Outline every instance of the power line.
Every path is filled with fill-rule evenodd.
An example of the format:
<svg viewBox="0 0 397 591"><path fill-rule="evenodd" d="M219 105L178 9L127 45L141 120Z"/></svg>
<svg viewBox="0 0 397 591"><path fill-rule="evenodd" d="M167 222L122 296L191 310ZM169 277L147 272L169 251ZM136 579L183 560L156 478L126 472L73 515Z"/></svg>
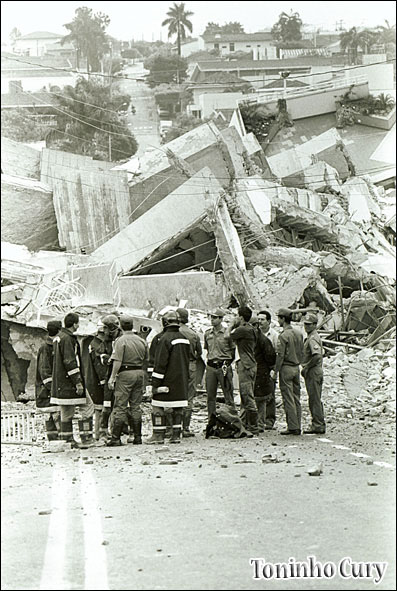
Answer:
<svg viewBox="0 0 397 591"><path fill-rule="evenodd" d="M19 62L45 69L52 69L57 71L72 72L82 76L87 75L103 77L109 79L117 79L118 81L127 80L136 81L142 78L131 78L126 75L122 77L118 76L99 73L86 72L82 72L78 70L43 65L30 62L29 61L7 56L2 56L2 59L7 59L13 61ZM314 72L309 74L305 74L293 76L289 76L289 79L297 79L327 74L331 74L367 67L367 65L357 65L346 67L342 67L337 70L330 70L323 72ZM377 65L396 62L396 58L392 58L388 60L374 63L368 65ZM180 67L175 69L163 70L160 73L176 73L181 71ZM252 63L246 64L245 69L255 69L255 59ZM312 67L313 65L297 64L297 66L304 68ZM284 66L283 61L286 60L279 59L280 65L274 66L275 68ZM256 80L249 83L263 83L263 80ZM200 70L203 72L215 72L218 70ZM199 82L200 85L207 84L211 85L212 83ZM240 70L245 68L236 66L234 69ZM231 82L229 85L237 84L241 86L241 83L235 83ZM228 61L223 62L219 62L220 64L231 63ZM152 80L163 84L163 81L157 80ZM230 71L234 68L229 68L225 71ZM197 62L198 66L201 62ZM290 63L289 67L293 67ZM189 82L185 83L183 84L189 84ZM274 79L279 80L279 78Z"/></svg>

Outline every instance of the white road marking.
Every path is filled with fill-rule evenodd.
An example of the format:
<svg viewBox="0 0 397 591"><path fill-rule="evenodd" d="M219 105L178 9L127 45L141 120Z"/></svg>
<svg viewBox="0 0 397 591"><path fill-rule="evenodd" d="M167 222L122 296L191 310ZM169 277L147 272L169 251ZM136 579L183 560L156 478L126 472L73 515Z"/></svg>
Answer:
<svg viewBox="0 0 397 591"><path fill-rule="evenodd" d="M395 469L395 466L389 463L381 461L373 461L373 465L390 469ZM350 450L349 454L350 455L360 458L372 459L372 456L364 453L358 452L352 452ZM338 449L347 451L352 448L342 445L333 444L331 447ZM329 443L333 443L333 441L329 439L325 438L317 438L317 440L322 442Z"/></svg>
<svg viewBox="0 0 397 591"><path fill-rule="evenodd" d="M55 467L53 474L52 493L52 511L49 524L47 541L44 562L40 585L40 590L61 590L67 588L64 578L65 556L67 529L67 504L69 483L63 468Z"/></svg>
<svg viewBox="0 0 397 591"><path fill-rule="evenodd" d="M393 465L386 462L380 461L374 461L373 464L378 466L387 468L394 469L394 467Z"/></svg>
<svg viewBox="0 0 397 591"><path fill-rule="evenodd" d="M105 547L102 543L104 541L96 488L92 472L89 466L84 465L82 458L79 460L83 513L84 542L85 552L85 589L91 591L101 590L108 591L107 559Z"/></svg>

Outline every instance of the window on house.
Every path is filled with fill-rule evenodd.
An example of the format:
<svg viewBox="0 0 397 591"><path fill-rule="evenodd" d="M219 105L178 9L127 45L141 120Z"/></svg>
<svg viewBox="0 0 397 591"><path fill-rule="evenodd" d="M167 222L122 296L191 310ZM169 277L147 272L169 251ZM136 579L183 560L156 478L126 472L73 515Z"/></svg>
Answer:
<svg viewBox="0 0 397 591"><path fill-rule="evenodd" d="M214 49L219 50L219 43L214 43Z"/></svg>
<svg viewBox="0 0 397 591"><path fill-rule="evenodd" d="M251 48L251 45L246 45L247 48Z"/></svg>
<svg viewBox="0 0 397 591"><path fill-rule="evenodd" d="M234 43L230 43L229 46L229 48L230 52L234 52L235 50L235 45Z"/></svg>
<svg viewBox="0 0 397 591"><path fill-rule="evenodd" d="M222 48L227 49L227 48L226 44L225 46L222 46Z"/></svg>

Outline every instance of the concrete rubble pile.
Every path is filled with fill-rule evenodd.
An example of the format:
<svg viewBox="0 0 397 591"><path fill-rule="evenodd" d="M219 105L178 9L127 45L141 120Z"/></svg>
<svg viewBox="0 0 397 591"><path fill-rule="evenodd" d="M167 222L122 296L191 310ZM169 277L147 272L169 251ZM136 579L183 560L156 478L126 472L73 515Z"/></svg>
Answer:
<svg viewBox="0 0 397 591"><path fill-rule="evenodd" d="M78 156L45 149L40 174L35 160L29 185L45 182L52 189L45 193L46 207L52 190L59 244L64 251L48 250L49 241L35 238L35 252L30 252L31 243L18 235L19 244L8 244L2 255L2 328L7 346L6 358L2 364L2 373L12 385L6 398L10 401L33 386L34 360L31 343L27 349L19 345L21 331L29 332L29 339L41 345L47 320L74 309L81 314L80 337L94 334L99 317L116 309L133 315L149 340L161 328L160 311L166 306L186 306L191 312L191 324L202 336L209 325L207 311L217 307L232 308L245 303L257 309L270 309L274 319L279 306L296 310L295 322L303 319L299 310L316 309L328 353L327 370L331 391L346 392L346 405L352 404L347 375L369 361L374 364L372 375L367 377L356 407L362 400L362 409L389 406L389 391L394 379L390 352L380 351L395 326L395 258L390 203L393 196L368 178L352 176L342 183L337 170L320 161L299 171L300 186L284 185L278 178L275 159L268 161L256 138L232 126L220 132L213 123L207 123L166 144L166 148L112 168L109 162L98 164ZM116 190L101 196L91 182L93 178ZM88 195L93 201L84 220L75 213L86 210ZM72 188L81 183L86 187L87 195ZM109 227L105 222L111 210L116 212ZM6 174L20 176L20 170L10 167ZM301 179L308 180L302 189Z"/></svg>

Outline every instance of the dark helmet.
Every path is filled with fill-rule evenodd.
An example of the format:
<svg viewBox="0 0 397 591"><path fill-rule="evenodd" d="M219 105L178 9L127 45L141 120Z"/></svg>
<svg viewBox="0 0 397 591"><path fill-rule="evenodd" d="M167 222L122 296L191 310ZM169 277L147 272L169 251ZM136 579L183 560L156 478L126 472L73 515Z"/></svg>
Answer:
<svg viewBox="0 0 397 591"><path fill-rule="evenodd" d="M102 319L102 323L105 327L109 328L110 331L114 331L120 328L120 322L117 316L113 314L111 314L106 316Z"/></svg>
<svg viewBox="0 0 397 591"><path fill-rule="evenodd" d="M171 311L166 312L162 318L162 323L164 328L170 326L174 325L179 326L179 322L177 312L175 311L169 310Z"/></svg>

